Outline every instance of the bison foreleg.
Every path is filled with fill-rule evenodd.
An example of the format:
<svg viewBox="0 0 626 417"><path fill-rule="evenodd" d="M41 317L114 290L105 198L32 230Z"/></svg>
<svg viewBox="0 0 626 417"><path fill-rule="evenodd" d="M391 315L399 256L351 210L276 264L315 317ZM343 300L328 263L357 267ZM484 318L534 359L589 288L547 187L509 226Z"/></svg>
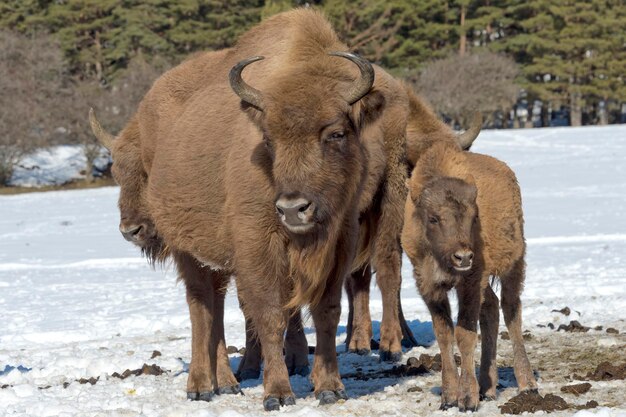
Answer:
<svg viewBox="0 0 626 417"><path fill-rule="evenodd" d="M336 281L326 291L320 302L315 306L311 308L311 312L316 330L317 342L315 352L312 379L314 385L316 398L320 400L320 405L331 404L348 398L340 377L337 360L335 338L341 311L341 280Z"/></svg>
<svg viewBox="0 0 626 417"><path fill-rule="evenodd" d="M400 268L401 264L400 257L400 251L397 243L388 248L389 244L384 246L382 241L377 241L377 250L376 279L382 295L383 310L383 314L381 326L380 349L380 357L381 361L399 361L402 354L402 331L399 319L399 298L401 282Z"/></svg>
<svg viewBox="0 0 626 417"><path fill-rule="evenodd" d="M269 288L263 293L239 291L246 316L250 318L260 342L265 365L263 377L264 393L264 407L266 411L278 410L283 405L295 405L295 397L291 389L288 373L283 356L284 334L287 322L287 313L275 295L280 293L279 289Z"/></svg>
<svg viewBox="0 0 626 417"><path fill-rule="evenodd" d="M371 278L371 267L368 265L351 274L346 280L346 288L349 300L350 311L348 319L346 343L346 349L350 352L357 353L361 355L369 354L371 349L372 329L371 318L369 308L369 297Z"/></svg>
<svg viewBox="0 0 626 417"><path fill-rule="evenodd" d="M212 336L212 328L215 315L213 294L216 289L211 279L207 279L205 272L193 258L185 254L176 254L175 259L180 277L184 281L186 288L186 296L190 313L192 336L192 354L187 385L187 399L209 401L213 398L215 388L217 387L216 366L217 343Z"/></svg>
<svg viewBox="0 0 626 417"><path fill-rule="evenodd" d="M310 372L310 368L308 358L308 343L304 331L302 320L301 310L299 309L290 315L285 340L285 362L288 369L289 375L296 375L307 376Z"/></svg>

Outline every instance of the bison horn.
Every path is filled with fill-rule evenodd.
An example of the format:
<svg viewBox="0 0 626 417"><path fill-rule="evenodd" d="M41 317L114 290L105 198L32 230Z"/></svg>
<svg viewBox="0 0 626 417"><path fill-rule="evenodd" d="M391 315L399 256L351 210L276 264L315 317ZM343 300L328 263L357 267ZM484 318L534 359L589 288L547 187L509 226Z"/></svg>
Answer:
<svg viewBox="0 0 626 417"><path fill-rule="evenodd" d="M241 75L244 68L251 63L264 59L264 56L254 56L241 61L234 66L230 71L229 76L230 85L234 92L245 102L250 104L263 112L263 98L261 92L244 82Z"/></svg>
<svg viewBox="0 0 626 417"><path fill-rule="evenodd" d="M95 136L102 145L109 150L112 148L115 137L111 134L105 131L97 119L94 112L93 108L90 108L89 113L89 119L92 131Z"/></svg>
<svg viewBox="0 0 626 417"><path fill-rule="evenodd" d="M482 116L480 112L475 112L473 116L472 121L468 129L463 133L458 135L458 142L463 150L469 150L473 142L479 134L481 130L482 126L483 120Z"/></svg>
<svg viewBox="0 0 626 417"><path fill-rule="evenodd" d="M347 52L342 52L339 51L335 52L330 52L329 55L337 56L345 58L351 61L357 65L361 73L361 76L351 89L346 99L351 106L353 104L365 96L371 89L373 85L375 76L374 70L371 63L355 54Z"/></svg>

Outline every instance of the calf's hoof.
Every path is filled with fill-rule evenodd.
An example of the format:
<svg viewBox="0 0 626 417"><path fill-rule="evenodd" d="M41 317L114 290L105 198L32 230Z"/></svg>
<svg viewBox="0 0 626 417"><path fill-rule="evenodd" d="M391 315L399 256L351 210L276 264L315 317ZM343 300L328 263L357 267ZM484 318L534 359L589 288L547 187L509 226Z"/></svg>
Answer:
<svg viewBox="0 0 626 417"><path fill-rule="evenodd" d="M295 398L292 394L287 396L283 397L270 396L263 400L263 404L265 411L275 411L279 410L281 406L290 406L296 404Z"/></svg>
<svg viewBox="0 0 626 417"><path fill-rule="evenodd" d="M303 376L307 376L309 375L311 371L309 366L307 365L303 365L305 366L296 366L289 368L288 373L289 371L289 376L298 375Z"/></svg>
<svg viewBox="0 0 626 417"><path fill-rule="evenodd" d="M206 402L212 401L213 397L215 396L215 392L188 392L187 395L187 399L191 400L192 401L208 401Z"/></svg>
<svg viewBox="0 0 626 417"><path fill-rule="evenodd" d="M396 362L400 361L402 354L402 352L392 352L390 351L382 350L379 352L380 356L380 361L383 362Z"/></svg>
<svg viewBox="0 0 626 417"><path fill-rule="evenodd" d="M217 394L221 395L228 394L239 394L243 395L243 393L239 385L240 384L238 384L231 386L227 386L218 388L217 393Z"/></svg>
<svg viewBox="0 0 626 417"><path fill-rule="evenodd" d="M369 355L371 351L368 349L349 349L348 353L355 353L361 356L365 356Z"/></svg>
<svg viewBox="0 0 626 417"><path fill-rule="evenodd" d="M442 401L440 408L440 410L447 410L451 408L457 407L457 403L456 401L452 402Z"/></svg>
<svg viewBox="0 0 626 417"><path fill-rule="evenodd" d="M319 405L325 405L334 404L341 400L346 401L348 398L347 393L342 389L340 390L332 391L328 390L322 391L315 397L319 400Z"/></svg>
<svg viewBox="0 0 626 417"><path fill-rule="evenodd" d="M256 369L245 369L237 373L236 378L237 380L241 382L242 381L254 379L258 379L260 376L260 370Z"/></svg>

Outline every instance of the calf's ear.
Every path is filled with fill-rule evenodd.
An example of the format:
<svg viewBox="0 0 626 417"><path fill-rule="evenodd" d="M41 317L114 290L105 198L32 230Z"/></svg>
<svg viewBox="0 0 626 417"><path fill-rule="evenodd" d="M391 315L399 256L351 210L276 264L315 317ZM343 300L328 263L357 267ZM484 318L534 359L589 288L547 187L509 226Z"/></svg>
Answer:
<svg viewBox="0 0 626 417"><path fill-rule="evenodd" d="M382 114L385 104L385 96L379 90L372 90L364 97L352 105L352 115L356 128L360 130L369 124L374 123Z"/></svg>

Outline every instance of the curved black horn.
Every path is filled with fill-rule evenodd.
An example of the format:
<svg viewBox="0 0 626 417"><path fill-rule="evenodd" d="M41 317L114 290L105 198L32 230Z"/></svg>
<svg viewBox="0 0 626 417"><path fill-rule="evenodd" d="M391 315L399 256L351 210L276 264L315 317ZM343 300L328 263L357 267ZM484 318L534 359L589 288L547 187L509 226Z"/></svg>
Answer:
<svg viewBox="0 0 626 417"><path fill-rule="evenodd" d="M355 54L347 52L335 51L337 52L330 52L329 55L341 57L348 59L357 65L361 73L361 76L353 86L346 98L349 104L353 104L365 96L371 89L373 85L375 76L374 70L371 63Z"/></svg>
<svg viewBox="0 0 626 417"><path fill-rule="evenodd" d="M230 71L229 76L230 85L234 92L244 101L262 111L263 109L263 100L262 93L258 90L252 87L243 81L241 74L244 68L251 63L264 59L264 56L254 56L241 61L234 66Z"/></svg>

